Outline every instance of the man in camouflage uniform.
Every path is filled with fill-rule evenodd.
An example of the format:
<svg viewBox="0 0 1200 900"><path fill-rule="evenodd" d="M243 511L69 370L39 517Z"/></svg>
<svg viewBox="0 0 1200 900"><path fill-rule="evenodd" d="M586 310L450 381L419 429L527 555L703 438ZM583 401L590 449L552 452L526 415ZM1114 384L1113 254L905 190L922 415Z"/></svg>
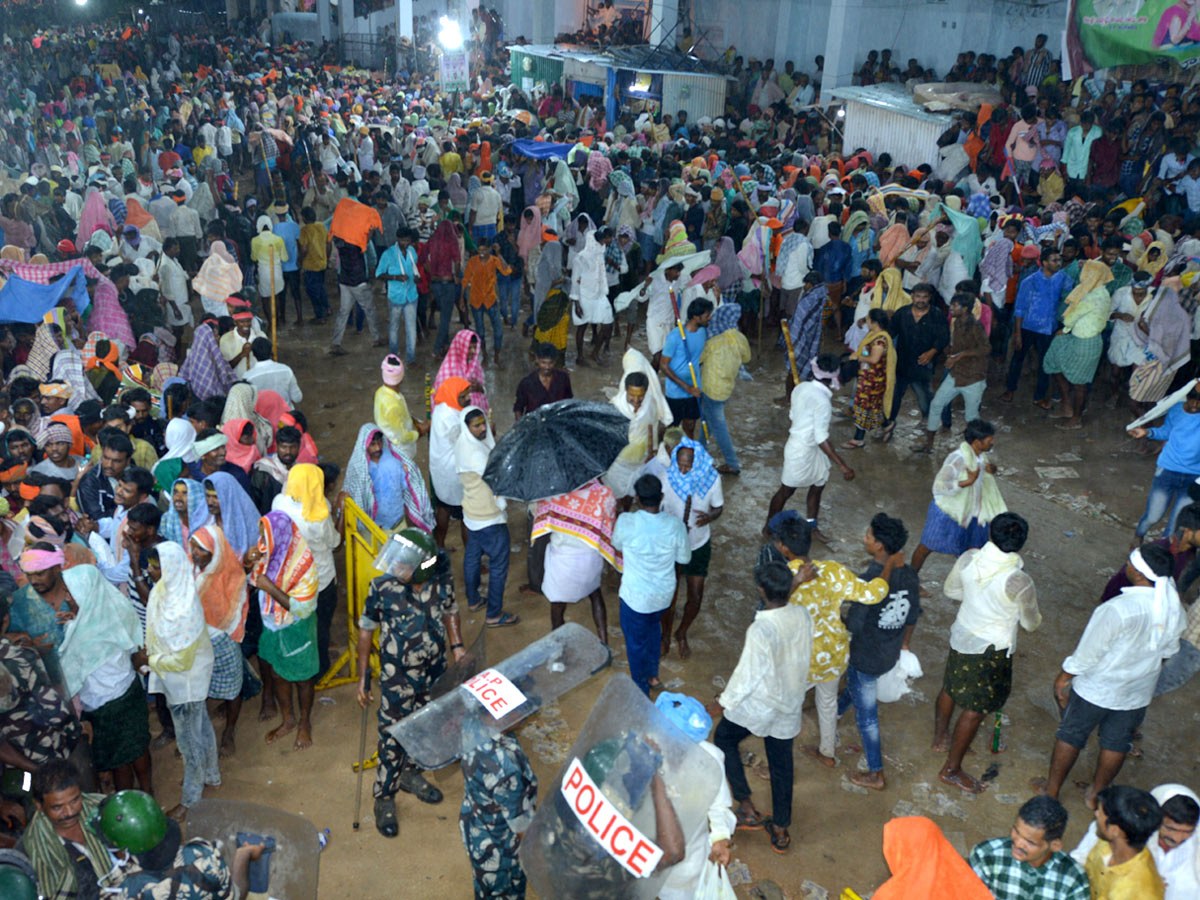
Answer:
<svg viewBox="0 0 1200 900"><path fill-rule="evenodd" d="M381 700L378 712L378 771L373 790L376 828L387 838L398 835L394 799L397 790L405 790L427 803L439 803L444 795L427 781L387 729L428 703L434 681L445 671L447 642L455 660L464 655L449 556L427 534L411 527L390 538L393 563L381 565L382 550L375 567L386 573L373 580L359 622L358 657L359 672L358 701L364 708L371 702L369 657L374 631L380 629L379 645Z"/></svg>
<svg viewBox="0 0 1200 900"><path fill-rule="evenodd" d="M464 778L464 796L460 812L460 831L474 872L474 897L478 900L523 900L526 894L526 877L518 859L519 838L529 826L536 812L537 780L528 759L515 736L503 732L463 755L461 762Z"/></svg>
<svg viewBox="0 0 1200 900"><path fill-rule="evenodd" d="M52 682L37 650L17 644L4 635L8 627L8 599L0 596L0 765L10 765L30 772L51 759L65 760L73 751L80 737L80 726L63 691Z"/></svg>

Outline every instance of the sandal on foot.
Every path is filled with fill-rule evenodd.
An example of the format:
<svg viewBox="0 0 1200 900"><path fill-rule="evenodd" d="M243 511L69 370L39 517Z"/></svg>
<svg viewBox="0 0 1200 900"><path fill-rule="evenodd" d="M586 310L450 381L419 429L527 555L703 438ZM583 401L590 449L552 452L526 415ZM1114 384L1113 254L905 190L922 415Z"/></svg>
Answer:
<svg viewBox="0 0 1200 900"><path fill-rule="evenodd" d="M477 611L486 607L487 603L486 599L481 599L480 602L474 604L468 603L468 610L473 612Z"/></svg>
<svg viewBox="0 0 1200 900"><path fill-rule="evenodd" d="M716 467L716 471L720 474L725 475L736 476L740 475L740 469L734 469L727 464L723 464Z"/></svg>
<svg viewBox="0 0 1200 900"><path fill-rule="evenodd" d="M518 624L520 620L519 616L505 612L501 616L498 620L485 622L488 628L495 628L511 626Z"/></svg>
<svg viewBox="0 0 1200 900"><path fill-rule="evenodd" d="M781 854L787 853L790 847L791 839L786 828L777 828L773 825L768 829L771 845L774 852Z"/></svg>
<svg viewBox="0 0 1200 900"><path fill-rule="evenodd" d="M756 811L753 815L748 815L740 812L736 816L736 831L754 831L763 830L769 818Z"/></svg>

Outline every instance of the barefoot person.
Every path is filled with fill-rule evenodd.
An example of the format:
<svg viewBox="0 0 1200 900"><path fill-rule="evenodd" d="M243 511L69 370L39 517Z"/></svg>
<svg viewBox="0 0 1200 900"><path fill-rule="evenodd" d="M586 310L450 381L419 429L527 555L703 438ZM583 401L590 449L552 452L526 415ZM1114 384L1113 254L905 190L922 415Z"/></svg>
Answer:
<svg viewBox="0 0 1200 900"><path fill-rule="evenodd" d="M250 574L250 583L257 591L263 629L259 642L259 654L272 670L276 695L283 718L282 723L266 735L266 743L273 743L293 731L297 731L294 747L300 751L312 745L311 713L314 696L314 681L319 665L315 611L319 584L317 570L312 554L298 528L284 512L273 511L260 519L258 544L246 554L245 567ZM298 696L299 724L292 703L293 683Z"/></svg>
<svg viewBox="0 0 1200 900"><path fill-rule="evenodd" d="M832 414L832 397L841 387L838 357L830 354L816 357L811 361L809 379L792 389L790 401L790 430L785 449L779 488L770 501L767 518L768 522L778 514L798 488L806 487L806 518L816 537L823 540L818 524L821 497L828 478L831 463L836 464L847 482L854 479L855 472L840 458L829 439L829 426Z"/></svg>
<svg viewBox="0 0 1200 900"><path fill-rule="evenodd" d="M1097 729L1100 751L1093 779L1084 796L1089 808L1096 809L1097 798L1119 773L1152 696L1164 660L1177 652L1186 620L1172 575L1173 559L1168 549L1150 544L1132 552L1125 567L1131 586L1095 609L1073 653L1065 659L1054 683L1054 694L1062 713L1047 779L1034 779L1030 786L1055 798L1092 731Z"/></svg>
<svg viewBox="0 0 1200 900"><path fill-rule="evenodd" d="M1080 283L1068 294L1062 318L1062 328L1055 335L1042 361L1043 370L1054 377L1062 400L1062 409L1050 417L1065 420L1056 426L1061 429L1078 429L1088 389L1094 378L1103 350L1103 332L1108 320L1112 304L1107 284L1114 278L1111 270L1100 260L1089 260L1082 266Z"/></svg>
<svg viewBox="0 0 1200 900"><path fill-rule="evenodd" d="M936 701L934 751L950 753L938 777L943 782L974 794L984 790L984 785L962 770L962 761L985 716L1001 709L1009 696L1012 683L1012 658L1019 625L1027 631L1034 631L1042 624L1033 580L1022 569L1024 563L1018 553L1025 543L1029 526L1018 514L1005 512L992 522L991 539L980 549L969 549L957 560L944 584L945 595L962 603L950 631L950 646L942 689ZM963 708L951 738L949 728L955 705Z"/></svg>

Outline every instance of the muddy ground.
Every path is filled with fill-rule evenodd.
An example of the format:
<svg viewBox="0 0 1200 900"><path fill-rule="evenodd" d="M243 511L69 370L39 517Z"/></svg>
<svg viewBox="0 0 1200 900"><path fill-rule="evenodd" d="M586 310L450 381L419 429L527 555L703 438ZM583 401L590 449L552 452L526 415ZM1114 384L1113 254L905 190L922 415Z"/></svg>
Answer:
<svg viewBox="0 0 1200 900"><path fill-rule="evenodd" d="M843 751L837 769L827 769L798 752L801 744L817 741L812 705L797 743L792 852L776 856L763 833L739 834L734 842L735 881L773 880L790 898L836 896L847 886L867 897L888 875L880 850L882 827L891 815L925 810L963 853L981 839L1006 834L1031 776L1045 773L1056 721L1050 685L1062 659L1072 648L1105 581L1122 562L1153 472L1153 459L1137 455L1123 433L1126 413L1102 408L1108 388L1101 388L1080 432L1059 432L1031 402L1032 376L1027 375L1014 405L1001 404L990 389L982 413L999 427L996 455L1004 499L1032 523L1025 568L1036 580L1044 621L1039 633L1019 636L1013 694L1005 710L1004 753L990 754L991 729L982 729L966 766L977 775L994 762L1000 770L988 792L974 799L936 782L943 757L930 751L934 699L939 689L954 606L939 591L952 559L933 555L921 575L931 594L911 645L926 671L912 695L880 709L888 785L884 793L861 794L844 779L860 754ZM364 783L363 825L358 833L351 830L360 717L351 684L318 693L313 748L296 753L289 739L268 747L263 737L273 725L257 721L257 700L248 704L238 729L236 756L222 765L224 783L214 796L254 800L304 815L332 836L321 860L321 898L469 898L472 878L457 828L462 779L456 766L430 776L447 797L436 807L399 795L400 837L389 841L376 834L371 817L370 782ZM726 411L742 463L742 475L723 479L727 513L713 526L714 551L702 614L693 629L690 660L664 659L661 677L673 687L707 700L733 668L754 606L753 568L768 500L776 488L788 416L773 400L782 394L784 358L769 337L748 368L755 380L740 381ZM832 480L825 494L822 525L833 545L813 551L861 569L866 561L860 538L871 516L881 509L905 519L916 547L937 466L959 439L941 434L933 456L915 456L907 449L921 427L910 393L893 442L842 453L858 474L853 483ZM351 355L336 360L325 355L331 326L290 325L280 330L280 359L295 368L305 393L304 408L323 457L344 465L358 426L370 419L381 351L371 348L367 333L344 340ZM1145 759L1128 761L1120 780L1146 788L1165 781L1197 783L1195 683L1156 701L1145 722ZM520 732L539 779L550 783L607 677L606 672L527 723ZM527 551L524 516L510 514L514 548L505 606L522 617L519 626L489 633L489 659L500 660L549 629L548 606L542 598L519 595ZM520 330L505 330L502 371L487 367L487 384L500 433L511 427L515 384L530 368ZM616 357L608 367L571 370L576 397L604 400L620 378ZM437 369L430 342L424 341L403 385L411 409L424 408L424 375ZM175 804L182 770L169 748L155 754L155 780L162 803ZM618 575L609 570L604 586L616 672L628 671L616 614ZM1080 790L1068 783L1062 798L1072 813L1066 843L1074 845L1090 820ZM1089 778L1096 754L1094 740L1071 774ZM842 747L860 743L851 714L840 722ZM334 650L347 646L345 610L334 621ZM462 604L468 644L484 623ZM750 776L760 808L769 809L769 784ZM462 555L456 528L449 537L459 580ZM592 626L583 603L569 612L569 620ZM850 437L853 426L844 418L834 429L835 441ZM752 738L742 746L762 760L762 743ZM428 443L422 439L418 462L426 468ZM957 407L954 430L962 430L961 406ZM849 403L850 387L835 402Z"/></svg>

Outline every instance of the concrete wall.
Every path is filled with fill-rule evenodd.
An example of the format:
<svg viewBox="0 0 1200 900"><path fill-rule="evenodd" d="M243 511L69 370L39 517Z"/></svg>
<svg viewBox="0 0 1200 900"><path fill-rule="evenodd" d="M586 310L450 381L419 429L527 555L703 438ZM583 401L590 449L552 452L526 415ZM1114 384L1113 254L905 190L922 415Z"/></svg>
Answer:
<svg viewBox="0 0 1200 900"><path fill-rule="evenodd" d="M902 69L914 55L924 67L933 67L940 77L953 63L958 52L969 50L1006 55L1014 45L1031 46L1035 35L1040 32L1050 35L1049 47L1057 50L1065 15L1065 0L1052 0L1045 6L1035 8L1022 0L844 0L848 19L863 26L847 30L856 67L861 64L869 50L891 48L894 60ZM723 48L733 43L745 57L774 57L780 70L785 59L794 59L798 70L811 72L815 55L824 53L831 0L694 0L696 33L712 28L711 40Z"/></svg>

